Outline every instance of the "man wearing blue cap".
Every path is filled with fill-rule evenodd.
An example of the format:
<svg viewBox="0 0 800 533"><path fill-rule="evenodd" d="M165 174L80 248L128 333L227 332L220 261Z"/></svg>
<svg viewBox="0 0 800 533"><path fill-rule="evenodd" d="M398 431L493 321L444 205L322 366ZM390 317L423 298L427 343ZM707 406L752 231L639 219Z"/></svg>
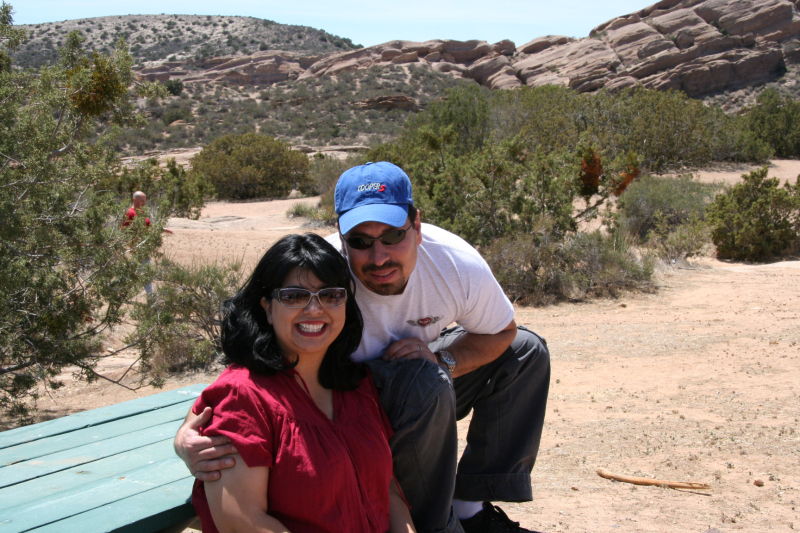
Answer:
<svg viewBox="0 0 800 533"><path fill-rule="evenodd" d="M459 524L466 531L525 531L489 501L531 501L530 475L541 438L550 374L549 354L542 338L515 323L514 310L487 265L475 249L459 237L433 225L421 224L418 211L414 206L410 178L398 167L385 161L352 168L341 176L334 192L339 231L327 239L346 255L357 284L356 296L366 324L362 342L353 359L369 363L385 409L396 431L391 440L397 478L410 504L417 531L459 531ZM466 417L473 410L467 438L467 448L458 462L456 420ZM441 330L454 322L459 326Z"/></svg>
<svg viewBox="0 0 800 533"><path fill-rule="evenodd" d="M327 238L345 254L357 284L356 296L365 324L362 342L352 359L369 364L384 407L395 431L390 441L394 459L394 471L409 505L418 532L525 532L491 501L519 502L532 500L530 477L541 439L550 375L549 354L543 339L514 322L514 310L481 255L463 239L436 226L421 223L418 210L414 207L410 179L400 168L386 161L359 166L345 172L336 184L335 199L339 232ZM191 452L180 430L175 447L199 479L217 479L211 472L227 466L231 458L216 459L230 450L218 442L215 450L199 451L211 444L193 435ZM456 422L472 411L465 452L458 459ZM198 428L202 420L184 424ZM441 329L456 322L458 326Z"/></svg>

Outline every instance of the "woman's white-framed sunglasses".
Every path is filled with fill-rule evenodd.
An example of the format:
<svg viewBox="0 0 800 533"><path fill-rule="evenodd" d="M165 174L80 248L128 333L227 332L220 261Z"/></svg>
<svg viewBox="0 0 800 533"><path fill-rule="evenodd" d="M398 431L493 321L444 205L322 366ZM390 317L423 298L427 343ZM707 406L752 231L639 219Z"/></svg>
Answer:
<svg viewBox="0 0 800 533"><path fill-rule="evenodd" d="M276 289L271 293L271 297L286 307L295 308L301 308L307 306L310 302L312 296L316 296L321 306L326 307L337 307L343 305L347 299L347 292L345 288L334 287L330 288L323 288L316 292L301 288L288 288Z"/></svg>

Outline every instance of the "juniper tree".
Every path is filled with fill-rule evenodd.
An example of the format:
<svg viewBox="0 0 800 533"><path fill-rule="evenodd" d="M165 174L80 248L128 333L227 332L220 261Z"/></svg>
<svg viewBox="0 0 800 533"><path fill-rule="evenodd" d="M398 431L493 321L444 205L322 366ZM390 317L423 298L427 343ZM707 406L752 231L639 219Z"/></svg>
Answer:
<svg viewBox="0 0 800 533"><path fill-rule="evenodd" d="M130 200L109 187L121 172L120 160L107 141L116 126L136 127L145 123L132 104L133 95L159 97L162 90L152 84L136 84L131 71L132 61L122 40L111 54L87 53L77 32L68 35L56 66L24 71L11 66L11 53L26 39L23 31L12 27L12 7L4 2L0 8L0 406L14 416L25 417L41 389L61 386L58 377L65 366L73 366L81 378L98 379L94 368L100 356L101 333L122 321L127 303L138 293L150 273L141 263L159 247L161 219L154 218L151 229L144 228L144 217L137 217L131 227L121 229L122 215ZM96 136L98 129L107 133Z"/></svg>

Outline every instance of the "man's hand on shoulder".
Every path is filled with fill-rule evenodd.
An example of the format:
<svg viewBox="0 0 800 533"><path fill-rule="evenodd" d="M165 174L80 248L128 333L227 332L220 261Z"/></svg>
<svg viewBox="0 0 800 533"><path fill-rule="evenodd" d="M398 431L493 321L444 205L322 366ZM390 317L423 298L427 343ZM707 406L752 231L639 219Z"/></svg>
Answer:
<svg viewBox="0 0 800 533"><path fill-rule="evenodd" d="M207 437L200 435L200 428L208 424L212 417L212 410L209 406L198 416L190 411L184 423L177 432L174 442L175 452L184 462L192 474L201 481L213 481L219 479L221 469L229 468L234 466L236 460L231 456L237 453L235 448L226 437L222 436Z"/></svg>
<svg viewBox="0 0 800 533"><path fill-rule="evenodd" d="M408 359L426 359L436 364L440 364L435 354L431 352L426 343L421 339L414 337L397 340L389 346L384 354L383 359L387 361L392 361L403 358Z"/></svg>

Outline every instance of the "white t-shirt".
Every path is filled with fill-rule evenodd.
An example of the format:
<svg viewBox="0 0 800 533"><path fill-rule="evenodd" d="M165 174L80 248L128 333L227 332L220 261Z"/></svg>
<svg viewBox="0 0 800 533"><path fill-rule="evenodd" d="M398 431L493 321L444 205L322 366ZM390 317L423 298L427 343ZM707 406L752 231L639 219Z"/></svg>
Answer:
<svg viewBox="0 0 800 533"><path fill-rule="evenodd" d="M441 329L455 322L472 334L494 334L503 330L514 318L514 309L494 277L487 263L474 248L458 236L432 225L422 223L422 243L418 248L416 265L402 294L387 296L375 294L356 279L356 298L364 319L364 334L360 345L352 357L355 362L379 358L391 343L400 339L416 336L428 343L438 339ZM334 233L325 239L341 251L341 243L338 233Z"/></svg>

